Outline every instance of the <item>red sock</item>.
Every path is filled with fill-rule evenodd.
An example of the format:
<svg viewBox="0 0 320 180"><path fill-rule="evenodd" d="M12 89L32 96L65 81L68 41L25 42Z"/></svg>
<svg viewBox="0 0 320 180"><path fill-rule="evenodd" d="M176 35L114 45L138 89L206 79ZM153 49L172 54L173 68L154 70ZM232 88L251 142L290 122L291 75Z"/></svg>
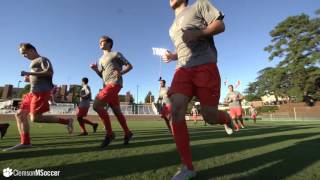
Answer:
<svg viewBox="0 0 320 180"><path fill-rule="evenodd" d="M82 119L78 119L78 120L80 127L80 128L82 132L86 132L85 124L84 119L80 118Z"/></svg>
<svg viewBox="0 0 320 180"><path fill-rule="evenodd" d="M110 136L112 135L112 131L111 122L108 114L106 110L102 108L98 111L99 118L100 117L102 120L106 130L106 134Z"/></svg>
<svg viewBox="0 0 320 180"><path fill-rule="evenodd" d="M244 122L242 118L240 120L241 125L244 126Z"/></svg>
<svg viewBox="0 0 320 180"><path fill-rule="evenodd" d="M221 111L219 109L218 113L219 117L218 115L218 124L222 124L220 125L224 124L228 124L230 121L231 120L226 113L227 112Z"/></svg>
<svg viewBox="0 0 320 180"><path fill-rule="evenodd" d="M172 131L172 129L170 123L168 119L164 118L165 121L168 128L171 133Z"/></svg>
<svg viewBox="0 0 320 180"><path fill-rule="evenodd" d="M182 164L186 165L189 170L193 170L194 169L192 163L192 157L189 142L189 136L187 127L186 122L186 120L182 120L184 121L176 122L172 122L172 126L173 134L177 148L181 158Z"/></svg>
<svg viewBox="0 0 320 180"><path fill-rule="evenodd" d="M91 120L83 119L84 123L92 125L92 126L96 124L90 121Z"/></svg>
<svg viewBox="0 0 320 180"><path fill-rule="evenodd" d="M23 133L23 131L20 135L21 144L27 145L30 144L30 137L29 133Z"/></svg>
<svg viewBox="0 0 320 180"><path fill-rule="evenodd" d="M59 118L58 121L58 123L67 125L68 123L69 125L69 119L61 118Z"/></svg>
<svg viewBox="0 0 320 180"><path fill-rule="evenodd" d="M116 115L119 122L126 136L127 135L128 135L130 131L127 125L125 117L124 118L123 114L119 114L121 115Z"/></svg>

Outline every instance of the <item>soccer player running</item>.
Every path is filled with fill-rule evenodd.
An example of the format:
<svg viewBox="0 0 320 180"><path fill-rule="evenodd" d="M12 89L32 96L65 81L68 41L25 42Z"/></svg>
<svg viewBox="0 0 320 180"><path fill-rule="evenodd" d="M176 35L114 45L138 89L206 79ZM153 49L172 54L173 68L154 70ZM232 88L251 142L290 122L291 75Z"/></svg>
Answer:
<svg viewBox="0 0 320 180"><path fill-rule="evenodd" d="M3 123L5 124L0 124L0 133L1 139L6 135L7 129L8 129L10 125L7 123Z"/></svg>
<svg viewBox="0 0 320 180"><path fill-rule="evenodd" d="M170 126L171 112L171 106L169 98L167 94L169 89L170 88L166 87L166 81L164 80L160 80L160 88L159 93L158 102L161 106L161 116L165 121L168 128L170 132L172 132L171 125Z"/></svg>
<svg viewBox="0 0 320 180"><path fill-rule="evenodd" d="M197 124L198 111L196 107L194 105L191 110L192 120L193 118L194 124Z"/></svg>
<svg viewBox="0 0 320 180"><path fill-rule="evenodd" d="M20 144L4 150L4 151L8 151L15 150L32 147L30 139L30 129L28 119L28 115L30 115L30 121L37 123L58 123L62 124L67 125L67 129L69 133L73 133L73 119L71 118L68 119L50 115L44 115L42 114L49 111L49 101L51 97L51 91L53 87L52 79L54 73L52 65L50 61L45 57L39 55L36 49L32 44L28 43L21 43L19 50L22 55L27 59L31 61L30 66L31 72L21 71L21 76L24 76L25 81L30 83L30 93L26 94L23 99L20 108L15 115L20 136L21 141Z"/></svg>
<svg viewBox="0 0 320 180"><path fill-rule="evenodd" d="M90 107L91 94L91 90L88 84L89 79L85 77L83 78L82 79L82 87L79 94L80 100L79 105L78 105L76 114L78 122L79 122L80 128L82 132L79 136L87 136L88 134L87 130L86 129L85 124L88 124L92 126L93 128L93 132L96 132L98 125L97 123L94 123L87 119L84 119L85 116L87 116L88 111Z"/></svg>
<svg viewBox="0 0 320 180"><path fill-rule="evenodd" d="M176 52L168 52L162 57L166 63L177 60L177 68L169 91L169 95L172 106L172 126L174 139L182 162L182 168L174 175L172 179L189 179L197 176L192 163L192 157L189 142L189 136L185 116L189 101L194 96L198 96L201 106L201 111L205 121L212 125L215 124L224 124L228 134L232 134L233 130L230 127L231 120L227 113L218 110L218 106L220 95L220 85L221 81L217 65L217 51L214 44L213 36L223 32L225 28L223 21L224 15L219 11L207 0L198 0L192 5L188 7L188 0L169 0L171 8L175 11L175 19L170 29L170 36L176 48Z"/></svg>
<svg viewBox="0 0 320 180"><path fill-rule="evenodd" d="M253 104L251 104L249 110L252 120L253 118L254 123L256 123L257 111Z"/></svg>
<svg viewBox="0 0 320 180"><path fill-rule="evenodd" d="M229 105L230 115L233 121L234 127L235 127L235 131L239 131L239 126L244 129L244 125L242 117L242 112L241 99L242 101L244 97L237 91L234 91L233 85L229 85L228 88L229 91L226 96L225 100ZM240 125L239 125L238 120L240 121Z"/></svg>
<svg viewBox="0 0 320 180"><path fill-rule="evenodd" d="M101 145L102 148L106 148L115 137L115 134L113 133L110 119L106 109L105 108L107 105L110 106L118 120L125 134L124 137L124 145L128 144L133 135L129 129L127 125L126 120L120 109L120 104L118 95L123 85L123 81L122 76L131 70L132 66L128 60L119 52L111 51L113 45L113 41L110 37L106 36L101 36L99 43L100 48L103 52L98 64L91 64L91 68L103 79L104 84L104 88L99 92L94 101L93 107L103 122L106 130L106 135Z"/></svg>

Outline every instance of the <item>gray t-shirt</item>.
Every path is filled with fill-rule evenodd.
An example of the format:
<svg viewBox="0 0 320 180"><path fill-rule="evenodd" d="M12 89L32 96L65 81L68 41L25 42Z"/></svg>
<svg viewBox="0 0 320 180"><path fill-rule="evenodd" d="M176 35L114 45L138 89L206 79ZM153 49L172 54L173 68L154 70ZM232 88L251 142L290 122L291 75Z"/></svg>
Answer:
<svg viewBox="0 0 320 180"><path fill-rule="evenodd" d="M33 76L35 75L31 75L29 76L31 88L30 86L30 92L42 92L51 91L53 87L52 76L41 77ZM53 68L51 63L48 58L43 57L39 57L31 61L30 66L31 72L41 72L46 71L53 72Z"/></svg>
<svg viewBox="0 0 320 180"><path fill-rule="evenodd" d="M102 74L102 79L103 77L104 84L114 83L123 86L123 80L121 74L118 78L115 74L114 76L114 71L120 71L122 70L122 66L129 64L130 64L128 60L119 52L110 52L110 53L102 55L102 56L99 61L99 70Z"/></svg>
<svg viewBox="0 0 320 180"><path fill-rule="evenodd" d="M229 106L230 108L237 107L241 107L241 100L236 100L243 97L242 96L238 91L232 91L234 92L229 92L226 97L226 101L229 102Z"/></svg>
<svg viewBox="0 0 320 180"><path fill-rule="evenodd" d="M177 15L170 29L169 33L172 41L175 46L178 57L177 68L184 67L191 67L204 64L213 63L217 63L217 51L214 42L213 37L202 38L195 41L189 42L187 43L182 40L183 30L201 30L206 28L210 24L214 21L219 19L223 19L224 15L218 10L207 0L197 0L194 4L188 7Z"/></svg>
<svg viewBox="0 0 320 180"><path fill-rule="evenodd" d="M166 104L170 104L170 100L167 93L168 93L169 88L167 87L160 87L159 93L159 97L158 100L159 98L159 103L164 104L164 103Z"/></svg>
<svg viewBox="0 0 320 180"><path fill-rule="evenodd" d="M88 85L84 85L80 91L80 100L79 107L90 107L91 94L91 90L89 86ZM81 97L81 96L85 96L86 97Z"/></svg>

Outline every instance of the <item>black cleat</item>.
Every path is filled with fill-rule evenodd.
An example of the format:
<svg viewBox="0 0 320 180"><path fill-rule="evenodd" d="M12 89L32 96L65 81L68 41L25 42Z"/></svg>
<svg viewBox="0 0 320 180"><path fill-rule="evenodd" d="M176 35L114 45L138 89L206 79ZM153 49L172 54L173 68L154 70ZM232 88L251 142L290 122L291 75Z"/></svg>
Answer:
<svg viewBox="0 0 320 180"><path fill-rule="evenodd" d="M10 125L7 123L2 125L4 126L0 128L1 140L5 135L6 133L8 128Z"/></svg>
<svg viewBox="0 0 320 180"><path fill-rule="evenodd" d="M77 136L88 136L88 133L86 132L82 132L82 133Z"/></svg>
<svg viewBox="0 0 320 180"><path fill-rule="evenodd" d="M93 127L93 132L96 133L97 132L98 124L94 124Z"/></svg>
<svg viewBox="0 0 320 180"><path fill-rule="evenodd" d="M109 145L111 141L115 139L115 135L113 132L111 136L110 135L106 135L104 140L103 141L100 146L101 148L105 148Z"/></svg>
<svg viewBox="0 0 320 180"><path fill-rule="evenodd" d="M124 145L128 145L130 140L132 139L133 133L131 132L129 132L127 136L126 134L124 137Z"/></svg>

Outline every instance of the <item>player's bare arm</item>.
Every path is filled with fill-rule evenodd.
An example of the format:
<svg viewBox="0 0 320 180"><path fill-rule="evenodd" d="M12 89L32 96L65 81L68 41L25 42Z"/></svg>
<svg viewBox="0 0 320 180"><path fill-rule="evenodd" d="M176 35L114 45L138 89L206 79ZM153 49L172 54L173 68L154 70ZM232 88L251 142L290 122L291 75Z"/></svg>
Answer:
<svg viewBox="0 0 320 180"><path fill-rule="evenodd" d="M123 75L127 73L133 69L133 67L130 63L126 63L128 64L124 65L124 69L121 71L120 72L121 75Z"/></svg>
<svg viewBox="0 0 320 180"><path fill-rule="evenodd" d="M94 63L90 65L90 67L94 72L95 70L96 74L102 78L102 73L99 71L97 63Z"/></svg>
<svg viewBox="0 0 320 180"><path fill-rule="evenodd" d="M225 31L225 26L223 21L221 20L217 20L215 21L214 21L205 28L206 29L200 30L188 30L182 29L183 33L183 37L182 37L184 42L189 42L194 41L199 39L216 35Z"/></svg>
<svg viewBox="0 0 320 180"><path fill-rule="evenodd" d="M172 61L176 61L178 58L178 56L176 52L174 52L166 51L164 55L163 54L162 58L165 63L168 63Z"/></svg>
<svg viewBox="0 0 320 180"><path fill-rule="evenodd" d="M53 72L46 70L45 71L37 72L31 72L21 71L21 76L27 76L31 75L39 77L43 77L52 76L53 74Z"/></svg>

